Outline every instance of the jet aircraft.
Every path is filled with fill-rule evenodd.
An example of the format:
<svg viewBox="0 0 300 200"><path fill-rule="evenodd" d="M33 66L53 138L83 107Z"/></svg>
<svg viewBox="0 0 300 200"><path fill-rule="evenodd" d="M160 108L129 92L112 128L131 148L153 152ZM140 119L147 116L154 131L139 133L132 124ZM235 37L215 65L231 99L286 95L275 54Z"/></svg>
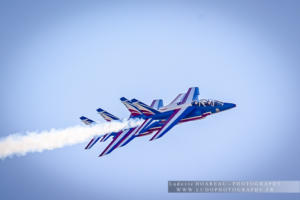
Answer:
<svg viewBox="0 0 300 200"><path fill-rule="evenodd" d="M90 149L98 142L104 142L108 140L108 138L112 138L112 140L98 157L107 155L119 147L125 146L135 138L144 136L151 135L150 141L152 141L160 138L173 128L175 125L191 121L202 119L210 115L218 113L235 107L236 105L232 103L227 103L216 100L198 99L199 95L199 87L190 87L186 93L181 93L172 101L167 106L163 106L163 99L157 99L153 100L150 106L136 99L129 100L124 97L120 98L121 102L126 106L130 113L129 119L138 119L143 120L141 125L119 131L97 136L92 139L84 149ZM98 107L97 112L107 121L120 120L119 118ZM94 125L96 122L83 116L79 118L87 125Z"/></svg>

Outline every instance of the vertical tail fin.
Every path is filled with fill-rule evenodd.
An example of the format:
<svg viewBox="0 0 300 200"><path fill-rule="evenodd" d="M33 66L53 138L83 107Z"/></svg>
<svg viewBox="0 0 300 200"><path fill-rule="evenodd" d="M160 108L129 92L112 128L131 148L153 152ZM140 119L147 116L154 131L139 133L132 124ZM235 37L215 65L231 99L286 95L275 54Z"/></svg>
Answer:
<svg viewBox="0 0 300 200"><path fill-rule="evenodd" d="M100 108L98 108L97 111L106 121L120 120L119 118L104 110Z"/></svg>
<svg viewBox="0 0 300 200"><path fill-rule="evenodd" d="M199 88L197 87L192 87L190 88L189 88L187 92L184 96L181 102L180 103L180 104L191 103L193 101L198 100L199 92Z"/></svg>
<svg viewBox="0 0 300 200"><path fill-rule="evenodd" d="M89 125L95 124L96 122L84 116L81 116L80 119L84 124Z"/></svg>
<svg viewBox="0 0 300 200"><path fill-rule="evenodd" d="M154 99L151 104L151 107L158 110L159 108L163 107L163 100L161 99Z"/></svg>
<svg viewBox="0 0 300 200"><path fill-rule="evenodd" d="M123 97L121 98L120 99L123 104L124 104L131 114L130 118L131 117L134 117L139 116L144 114L135 106L130 102L132 101L130 101L124 97Z"/></svg>

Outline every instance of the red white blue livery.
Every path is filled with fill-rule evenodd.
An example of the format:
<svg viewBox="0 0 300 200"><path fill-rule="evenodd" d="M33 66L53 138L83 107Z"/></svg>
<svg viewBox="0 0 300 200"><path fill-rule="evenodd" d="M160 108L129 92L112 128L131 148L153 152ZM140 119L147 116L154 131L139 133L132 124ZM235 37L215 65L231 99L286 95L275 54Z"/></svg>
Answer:
<svg viewBox="0 0 300 200"><path fill-rule="evenodd" d="M176 125L182 123L202 119L210 115L233 108L237 105L230 103L225 103L220 101L214 100L199 99L199 91L198 87L190 87L186 93L181 93L172 101L164 107L162 98L153 100L150 106L136 99L127 100L124 96L120 100L130 112L129 118L137 118L143 120L142 124L136 127L122 130L118 132L110 133L92 138L85 148L86 149L90 149L98 142L104 142L108 140L108 138L112 138L111 142L106 147L100 154L99 156L107 155L119 147L125 146L135 138L151 135L150 140L151 141L158 139L165 135ZM100 108L96 110L106 121L120 120L119 118ZM83 116L79 118L87 125L91 125L95 123L94 121Z"/></svg>

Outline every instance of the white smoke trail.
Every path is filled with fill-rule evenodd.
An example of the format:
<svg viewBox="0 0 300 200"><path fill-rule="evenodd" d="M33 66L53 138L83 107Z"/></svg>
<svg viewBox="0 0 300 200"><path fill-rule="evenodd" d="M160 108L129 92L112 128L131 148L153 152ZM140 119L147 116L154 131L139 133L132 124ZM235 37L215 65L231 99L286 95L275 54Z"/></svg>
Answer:
<svg viewBox="0 0 300 200"><path fill-rule="evenodd" d="M84 142L90 139L94 136L108 133L112 132L116 132L126 128L134 127L142 123L141 121L133 120L125 120L121 122L116 121L98 124L91 126L75 126L62 129L54 129L38 132L28 132L24 135L18 134L20 133L10 135L1 139L0 140L0 159L4 159L11 156L16 155L25 155L29 152L41 152L45 150L52 150L57 148L61 148L65 146L72 145Z"/></svg>

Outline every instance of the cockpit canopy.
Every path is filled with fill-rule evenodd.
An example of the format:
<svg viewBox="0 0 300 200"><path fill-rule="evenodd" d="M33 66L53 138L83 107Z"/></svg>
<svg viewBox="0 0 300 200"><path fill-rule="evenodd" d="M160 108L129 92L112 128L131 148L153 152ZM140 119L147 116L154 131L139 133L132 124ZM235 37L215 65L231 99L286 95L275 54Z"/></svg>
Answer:
<svg viewBox="0 0 300 200"><path fill-rule="evenodd" d="M201 107L212 106L223 106L224 104L223 102L216 100L204 99L202 99L198 101L194 101L193 100L192 105L201 106L199 107L203 106Z"/></svg>

